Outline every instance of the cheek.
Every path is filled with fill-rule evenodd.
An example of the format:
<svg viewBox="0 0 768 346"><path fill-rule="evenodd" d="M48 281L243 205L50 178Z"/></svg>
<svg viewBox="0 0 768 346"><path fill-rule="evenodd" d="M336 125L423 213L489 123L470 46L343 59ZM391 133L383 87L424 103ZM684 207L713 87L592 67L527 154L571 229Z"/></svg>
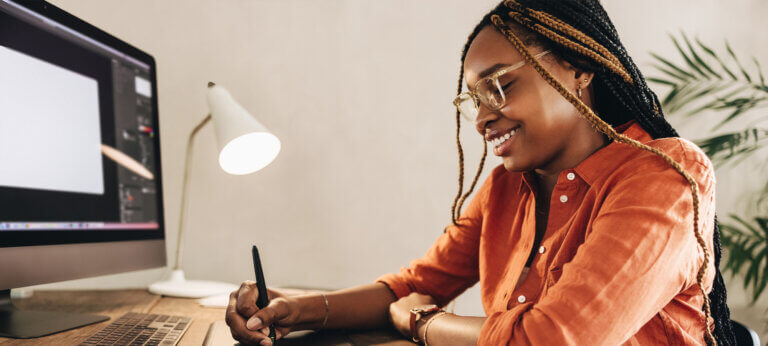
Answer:
<svg viewBox="0 0 768 346"><path fill-rule="evenodd" d="M552 131L555 130L562 121L563 113L564 109L561 104L562 98L558 99L547 90L542 88L539 84L531 87L526 88L513 96L507 106L501 110L504 116L522 125L524 129L524 142L528 145L538 145L540 141L544 140L552 135ZM547 84L542 87L551 88Z"/></svg>
<svg viewBox="0 0 768 346"><path fill-rule="evenodd" d="M569 135L576 124L580 120L580 116L574 107L556 91L548 85L544 84L531 88L527 92L519 94L510 103L508 109L501 109L505 116L523 125L522 135L516 149L511 156L505 159L505 165L509 169L514 162L514 168L521 168L530 169L542 164L567 145ZM508 166L506 161L510 161Z"/></svg>
<svg viewBox="0 0 768 346"><path fill-rule="evenodd" d="M556 142L555 138L561 137L571 130L580 116L574 106L569 102L553 88L547 84L540 85L531 92L526 103L528 104L532 114L528 116L531 126L531 136L538 138L547 139L547 142Z"/></svg>

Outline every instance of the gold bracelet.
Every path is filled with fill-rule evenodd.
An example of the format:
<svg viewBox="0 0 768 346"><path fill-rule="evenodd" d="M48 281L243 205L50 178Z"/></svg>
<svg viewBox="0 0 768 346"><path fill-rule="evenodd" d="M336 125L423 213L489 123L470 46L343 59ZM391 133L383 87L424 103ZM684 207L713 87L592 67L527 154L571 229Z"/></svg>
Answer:
<svg viewBox="0 0 768 346"><path fill-rule="evenodd" d="M427 335L428 329L431 323L441 315L448 313L444 311L441 311L433 316L433 317L429 319L425 325L425 330L423 339L424 343L425 346L428 346L427 339Z"/></svg>
<svg viewBox="0 0 768 346"><path fill-rule="evenodd" d="M329 304L326 295L323 293L321 293L322 298L323 297L325 305L325 314L321 328L321 329L325 329L326 327L328 317L329 313Z"/></svg>

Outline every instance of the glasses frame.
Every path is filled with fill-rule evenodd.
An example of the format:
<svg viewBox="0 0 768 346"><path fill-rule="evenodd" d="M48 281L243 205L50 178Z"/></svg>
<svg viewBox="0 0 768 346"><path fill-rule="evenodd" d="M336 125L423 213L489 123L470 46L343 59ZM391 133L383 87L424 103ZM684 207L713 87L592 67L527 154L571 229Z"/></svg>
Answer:
<svg viewBox="0 0 768 346"><path fill-rule="evenodd" d="M492 107L481 99L477 93L471 90L461 93L454 98L453 103L454 105L462 116L469 121L474 121L473 119L469 119L461 110L460 106L461 100L467 97L471 98L479 115L480 102L490 110L498 110L502 108L506 105L506 95L499 82L499 77L507 73L520 68L526 64L525 60L519 62L496 71L493 73L477 81L473 90L477 90L480 83L486 81L490 82L494 85L501 91L502 99L501 105L498 107ZM534 56L535 59L539 59L552 51L546 50Z"/></svg>

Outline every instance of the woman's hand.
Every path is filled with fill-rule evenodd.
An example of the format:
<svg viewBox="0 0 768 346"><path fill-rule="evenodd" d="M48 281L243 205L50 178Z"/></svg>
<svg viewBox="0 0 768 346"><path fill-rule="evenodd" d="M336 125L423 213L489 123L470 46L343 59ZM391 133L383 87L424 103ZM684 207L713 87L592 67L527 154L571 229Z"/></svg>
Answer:
<svg viewBox="0 0 768 346"><path fill-rule="evenodd" d="M277 340L290 332L299 319L300 311L295 298L288 297L278 291L267 289L270 302L264 309L259 309L256 305L258 291L256 283L252 281L245 281L238 290L231 293L226 313L226 322L230 328L233 338L243 344L266 345L271 345L268 326L274 323Z"/></svg>
<svg viewBox="0 0 768 346"><path fill-rule="evenodd" d="M436 301L431 296L420 294L415 292L396 301L389 306L389 314L390 320L396 329L403 335L409 339L411 338L410 323L410 310L415 307L423 305L436 304Z"/></svg>

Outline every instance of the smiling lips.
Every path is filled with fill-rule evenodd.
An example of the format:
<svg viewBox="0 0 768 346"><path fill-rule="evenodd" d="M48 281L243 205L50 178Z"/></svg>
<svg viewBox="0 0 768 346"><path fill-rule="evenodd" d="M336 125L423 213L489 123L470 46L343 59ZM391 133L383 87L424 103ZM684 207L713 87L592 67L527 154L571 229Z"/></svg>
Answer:
<svg viewBox="0 0 768 346"><path fill-rule="evenodd" d="M493 145L493 150L495 155L500 156L507 150L511 143L510 139L514 137L520 127L518 126L501 135L496 136L493 132L486 141Z"/></svg>

